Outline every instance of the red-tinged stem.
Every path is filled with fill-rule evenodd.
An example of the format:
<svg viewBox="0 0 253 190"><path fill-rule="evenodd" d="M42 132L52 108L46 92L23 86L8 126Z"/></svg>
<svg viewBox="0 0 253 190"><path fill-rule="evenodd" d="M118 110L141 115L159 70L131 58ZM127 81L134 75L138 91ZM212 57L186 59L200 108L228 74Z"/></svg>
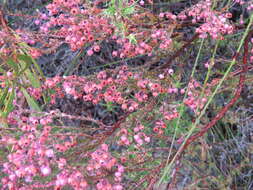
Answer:
<svg viewBox="0 0 253 190"><path fill-rule="evenodd" d="M244 45L243 64L242 72L240 73L240 77L239 81L238 88L237 88L234 96L226 106L222 108L218 114L212 119L210 123L209 123L204 127L197 133L186 140L186 142L178 155L176 159L179 161L181 158L182 154L190 144L200 137L201 137L211 128L222 118L223 118L226 113L230 107L234 105L239 98L240 96L245 82L246 76L245 76L248 70L248 61L247 63L248 55L248 44L252 35L253 35L253 30L251 30L248 34L245 40ZM169 189L169 184L168 187Z"/></svg>
<svg viewBox="0 0 253 190"><path fill-rule="evenodd" d="M190 144L198 138L202 136L222 118L231 106L233 106L239 98L240 96L245 82L246 76L245 76L248 70L247 57L248 59L248 45L250 38L253 34L253 30L249 32L246 38L244 45L243 66L242 73L241 71L239 83L234 96L226 106L220 110L220 112L214 117L210 123L209 123L196 134L190 137L186 142L182 151L186 149L189 145Z"/></svg>
<svg viewBox="0 0 253 190"><path fill-rule="evenodd" d="M247 62L249 51L249 43L250 39L253 34L253 30L251 30L248 34L244 42L243 64L243 67L240 73L240 77L238 87L235 92L235 94L234 96L226 106L220 110L220 112L214 117L210 123L209 123L204 127L196 134L187 139L186 142L178 155L176 159L177 159L179 163L180 158L181 160L182 154L190 144L200 137L201 137L211 128L222 118L223 118L226 113L230 107L234 105L239 98L241 94L245 82L246 76L246 74L248 70L248 60ZM172 189L171 188L170 184L167 185L168 190ZM178 170L175 170L175 172L178 172ZM174 176L176 175L175 173Z"/></svg>

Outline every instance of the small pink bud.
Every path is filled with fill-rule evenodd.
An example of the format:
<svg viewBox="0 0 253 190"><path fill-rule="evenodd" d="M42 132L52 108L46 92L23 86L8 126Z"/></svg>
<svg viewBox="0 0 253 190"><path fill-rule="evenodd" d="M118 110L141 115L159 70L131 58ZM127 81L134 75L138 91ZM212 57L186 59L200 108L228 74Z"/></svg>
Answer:
<svg viewBox="0 0 253 190"><path fill-rule="evenodd" d="M138 126L137 128L136 126L134 129L134 132L138 132L139 130Z"/></svg>
<svg viewBox="0 0 253 190"><path fill-rule="evenodd" d="M113 57L115 57L119 54L118 53L117 51L113 51L112 54Z"/></svg>
<svg viewBox="0 0 253 190"><path fill-rule="evenodd" d="M99 52L100 50L100 46L99 45L95 45L93 48L95 52Z"/></svg>
<svg viewBox="0 0 253 190"><path fill-rule="evenodd" d="M45 151L45 155L50 158L53 157L54 157L54 153L53 149L49 149Z"/></svg>
<svg viewBox="0 0 253 190"><path fill-rule="evenodd" d="M142 5L142 6L146 3L142 0L140 1L140 5Z"/></svg>
<svg viewBox="0 0 253 190"><path fill-rule="evenodd" d="M124 172L124 167L121 165L118 166L118 171L122 173Z"/></svg>
<svg viewBox="0 0 253 190"><path fill-rule="evenodd" d="M122 173L121 175L121 172L116 172L115 175L117 177L121 177Z"/></svg>
<svg viewBox="0 0 253 190"><path fill-rule="evenodd" d="M164 74L159 74L159 76L157 76L161 79L164 79L164 77L165 79Z"/></svg>
<svg viewBox="0 0 253 190"><path fill-rule="evenodd" d="M35 24L38 25L40 24L40 20L35 20Z"/></svg>
<svg viewBox="0 0 253 190"><path fill-rule="evenodd" d="M139 135L134 135L134 138L137 142L140 138Z"/></svg>
<svg viewBox="0 0 253 190"><path fill-rule="evenodd" d="M61 179L62 178L58 179L57 179L55 183L56 186L64 186L66 184L67 180L63 178Z"/></svg>
<svg viewBox="0 0 253 190"><path fill-rule="evenodd" d="M145 137L144 141L145 139L145 142L149 143L150 141L150 137Z"/></svg>
<svg viewBox="0 0 253 190"><path fill-rule="evenodd" d="M105 150L103 151L108 151L108 145L106 144L102 144L101 147L101 149Z"/></svg>
<svg viewBox="0 0 253 190"><path fill-rule="evenodd" d="M174 70L173 69L169 69L168 72L171 76L174 72Z"/></svg>
<svg viewBox="0 0 253 190"><path fill-rule="evenodd" d="M87 55L89 56L94 55L92 54L94 53L91 49L87 51Z"/></svg>
<svg viewBox="0 0 253 190"><path fill-rule="evenodd" d="M140 146L141 145L143 144L143 140L142 139L138 139L137 142Z"/></svg>
<svg viewBox="0 0 253 190"><path fill-rule="evenodd" d="M123 186L118 184L113 186L113 190L123 190Z"/></svg>
<svg viewBox="0 0 253 190"><path fill-rule="evenodd" d="M166 91L169 93L173 93L173 88L170 88Z"/></svg>
<svg viewBox="0 0 253 190"><path fill-rule="evenodd" d="M208 100L206 98L202 98L202 100L200 100L204 103Z"/></svg>
<svg viewBox="0 0 253 190"><path fill-rule="evenodd" d="M155 97L156 97L160 94L158 92L154 92L151 94Z"/></svg>
<svg viewBox="0 0 253 190"><path fill-rule="evenodd" d="M164 13L160 13L159 16L161 18L162 18L166 15Z"/></svg>
<svg viewBox="0 0 253 190"><path fill-rule="evenodd" d="M131 112L132 112L136 109L132 106L131 106L127 109Z"/></svg>
<svg viewBox="0 0 253 190"><path fill-rule="evenodd" d="M173 93L178 93L178 89L177 88L173 88Z"/></svg>
<svg viewBox="0 0 253 190"><path fill-rule="evenodd" d="M121 135L121 140L124 141L128 140L127 139L127 138L124 134L122 137Z"/></svg>
<svg viewBox="0 0 253 190"><path fill-rule="evenodd" d="M10 180L13 181L16 179L16 175L14 174L10 174L9 177Z"/></svg>
<svg viewBox="0 0 253 190"><path fill-rule="evenodd" d="M42 166L40 169L42 174L45 176L49 175L51 172L51 168L47 166Z"/></svg>
<svg viewBox="0 0 253 190"><path fill-rule="evenodd" d="M7 77L11 77L12 76L12 72L7 71L9 72L5 73L7 74Z"/></svg>
<svg viewBox="0 0 253 190"><path fill-rule="evenodd" d="M181 137L177 140L177 143L180 144L183 142L184 138L183 136Z"/></svg>
<svg viewBox="0 0 253 190"><path fill-rule="evenodd" d="M209 63L205 63L205 68L208 68L209 67Z"/></svg>

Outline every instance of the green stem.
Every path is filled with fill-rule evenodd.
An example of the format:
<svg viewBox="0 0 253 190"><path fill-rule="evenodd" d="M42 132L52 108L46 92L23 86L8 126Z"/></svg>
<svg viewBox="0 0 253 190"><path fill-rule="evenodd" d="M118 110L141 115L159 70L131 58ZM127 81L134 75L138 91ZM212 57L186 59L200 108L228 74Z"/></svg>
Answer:
<svg viewBox="0 0 253 190"><path fill-rule="evenodd" d="M175 142L175 140L177 133L180 121L181 118L184 110L184 103L183 103L187 96L189 90L189 86L186 91L182 102L180 106L179 117L177 118L176 127L175 125L175 130L170 148L169 154L166 162L166 165L168 165L170 157L171 157L172 149L173 146ZM191 75L190 79L191 78L192 79L195 73L197 64L201 53L202 47L203 49L204 39L202 39L201 42L199 50L195 61ZM164 171L164 173L161 179L158 184L159 186L163 180L166 176L168 172L166 171Z"/></svg>
<svg viewBox="0 0 253 190"><path fill-rule="evenodd" d="M225 80L230 72L232 68L235 64L236 62L236 58L232 58L234 59L231 61L229 66L221 80L219 82L214 91L208 100L208 101L204 107L200 114L191 128L183 143L181 145L179 149L176 153L175 155L170 162L169 165L165 164L167 165L164 170L164 173L158 183L158 185L161 184L164 179L168 173L170 173L172 166L176 160L183 150L186 142L192 134L196 128L200 121L200 120L205 113L209 105L212 101L217 92L218 91ZM253 15L251 15L249 24L248 25L241 40L236 52L239 53L242 47L246 37L250 29L250 27L253 22Z"/></svg>

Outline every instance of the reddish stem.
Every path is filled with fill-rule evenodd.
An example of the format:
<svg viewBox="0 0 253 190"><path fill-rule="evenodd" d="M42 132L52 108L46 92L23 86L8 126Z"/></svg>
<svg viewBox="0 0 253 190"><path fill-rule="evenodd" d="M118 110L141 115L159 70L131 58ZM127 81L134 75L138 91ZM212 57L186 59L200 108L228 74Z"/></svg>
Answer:
<svg viewBox="0 0 253 190"><path fill-rule="evenodd" d="M244 45L243 65L243 67L240 77L239 83L234 96L226 106L222 108L218 114L214 117L210 123L209 123L204 127L196 134L192 136L188 139L187 140L182 151L186 149L189 145L190 144L198 138L202 136L222 118L231 106L233 106L239 98L240 96L245 82L246 76L245 76L248 70L247 57L248 59L248 45L250 38L253 34L253 30L249 32L245 40Z"/></svg>
<svg viewBox="0 0 253 190"><path fill-rule="evenodd" d="M234 105L239 98L240 96L245 82L246 76L245 76L248 70L248 61L247 63L248 55L248 44L252 35L253 35L253 30L251 30L248 34L245 40L244 45L243 64L242 72L240 74L240 78L239 83L234 96L226 106L222 108L218 114L212 119L210 123L209 123L204 127L197 133L186 140L186 142L177 157L178 162L180 160L184 151L192 142L196 141L197 138L201 137L211 128L222 118L223 118L226 113L230 107Z"/></svg>

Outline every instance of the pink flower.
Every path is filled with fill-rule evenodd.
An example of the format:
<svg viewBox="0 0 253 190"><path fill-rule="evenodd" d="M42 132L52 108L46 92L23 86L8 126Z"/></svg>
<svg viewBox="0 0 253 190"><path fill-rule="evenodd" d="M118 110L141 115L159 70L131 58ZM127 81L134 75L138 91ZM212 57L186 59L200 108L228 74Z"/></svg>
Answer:
<svg viewBox="0 0 253 190"><path fill-rule="evenodd" d="M123 190L123 186L118 184L113 186L113 190Z"/></svg>
<svg viewBox="0 0 253 190"><path fill-rule="evenodd" d="M89 49L87 52L88 57L89 56L93 55L93 53L94 53L92 49Z"/></svg>
<svg viewBox="0 0 253 190"><path fill-rule="evenodd" d="M149 143L150 141L150 137L146 137L144 138L145 142Z"/></svg>
<svg viewBox="0 0 253 190"><path fill-rule="evenodd" d="M40 20L35 20L35 24L38 25L40 24Z"/></svg>
<svg viewBox="0 0 253 190"><path fill-rule="evenodd" d="M42 166L40 169L40 170L42 174L42 175L46 176L50 175L51 171L51 168L48 166Z"/></svg>
<svg viewBox="0 0 253 190"><path fill-rule="evenodd" d="M168 72L171 76L174 72L174 70L173 69L169 69Z"/></svg>
<svg viewBox="0 0 253 190"><path fill-rule="evenodd" d="M115 177L121 177L122 173L121 175L121 172L116 172L115 175Z"/></svg>
<svg viewBox="0 0 253 190"><path fill-rule="evenodd" d="M93 48L93 49L95 52L99 52L100 50L100 46L99 45L95 45Z"/></svg>
<svg viewBox="0 0 253 190"><path fill-rule="evenodd" d="M49 149L45 151L45 155L50 158L54 157L54 153L53 149Z"/></svg>

